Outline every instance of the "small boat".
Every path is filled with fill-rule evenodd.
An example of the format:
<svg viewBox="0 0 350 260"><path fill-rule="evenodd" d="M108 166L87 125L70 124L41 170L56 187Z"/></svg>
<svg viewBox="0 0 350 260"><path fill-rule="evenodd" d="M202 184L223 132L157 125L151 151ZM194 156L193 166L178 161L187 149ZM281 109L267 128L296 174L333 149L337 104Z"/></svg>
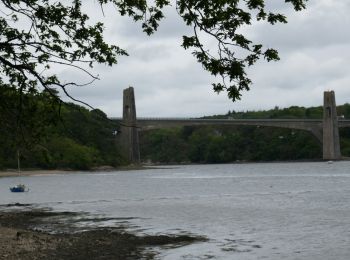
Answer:
<svg viewBox="0 0 350 260"><path fill-rule="evenodd" d="M10 186L10 191L13 192L25 192L29 191L24 184L18 184L18 185L11 187Z"/></svg>
<svg viewBox="0 0 350 260"><path fill-rule="evenodd" d="M27 192L30 190L23 184L19 184L9 188L11 192ZM20 176L20 171L21 173L20 166L20 154L18 149L17 151L17 155L18 171L18 176Z"/></svg>

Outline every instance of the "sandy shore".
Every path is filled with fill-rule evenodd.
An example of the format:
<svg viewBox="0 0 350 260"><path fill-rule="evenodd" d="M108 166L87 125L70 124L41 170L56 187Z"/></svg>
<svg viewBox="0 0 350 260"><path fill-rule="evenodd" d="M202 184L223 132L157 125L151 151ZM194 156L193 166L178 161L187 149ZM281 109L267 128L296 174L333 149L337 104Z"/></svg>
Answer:
<svg viewBox="0 0 350 260"><path fill-rule="evenodd" d="M0 171L0 177L6 177L27 176L39 175L70 174L82 173L86 172L88 173L109 172L122 171L143 170L152 169L155 167L149 166L135 165L131 165L129 166L123 166L116 168L108 166L94 168L90 170L44 170L40 169L30 170L32 169L27 170L25 169L20 171L19 175L18 172L19 171L10 169L11 170L6 170Z"/></svg>
<svg viewBox="0 0 350 260"><path fill-rule="evenodd" d="M151 260L156 258L157 254L157 248L164 246L168 248L182 246L197 242L206 241L206 238L189 235L167 235L141 236L127 232L123 229L119 227L103 228L94 229L84 232L73 230L69 232L56 229L50 232L40 229L40 224L45 223L46 227L57 220L60 217L66 218L77 216L77 213L63 212L53 212L45 210L30 209L12 210L11 207L18 208L17 204L12 205L1 205L2 211L0 211L0 259L12 260L53 259L71 260L102 259L146 259Z"/></svg>
<svg viewBox="0 0 350 260"><path fill-rule="evenodd" d="M88 172L89 173L113 172L118 171L129 171L142 170L159 169L159 167L155 167L154 165L127 165L125 166L114 167L108 166L102 166L94 168L90 170L43 170L39 169L33 170L27 170L25 169L21 170L20 175L23 176L41 175L60 174L71 174ZM18 176L18 171L14 169L9 169L11 170L0 170L0 178L3 177L13 177ZM168 167L163 167L166 168Z"/></svg>
<svg viewBox="0 0 350 260"><path fill-rule="evenodd" d="M20 172L20 174L18 174L18 172L14 170L7 170L3 171L0 171L0 177L8 177L25 176L40 175L59 174L74 173L73 171L55 170L25 170Z"/></svg>

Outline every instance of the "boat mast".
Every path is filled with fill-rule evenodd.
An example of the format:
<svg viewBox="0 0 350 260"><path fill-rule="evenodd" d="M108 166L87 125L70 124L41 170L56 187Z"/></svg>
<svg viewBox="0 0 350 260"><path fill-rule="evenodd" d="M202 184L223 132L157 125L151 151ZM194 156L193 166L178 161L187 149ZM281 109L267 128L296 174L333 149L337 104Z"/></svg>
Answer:
<svg viewBox="0 0 350 260"><path fill-rule="evenodd" d="M17 157L18 169L18 173L20 173L20 153L18 148L17 153Z"/></svg>

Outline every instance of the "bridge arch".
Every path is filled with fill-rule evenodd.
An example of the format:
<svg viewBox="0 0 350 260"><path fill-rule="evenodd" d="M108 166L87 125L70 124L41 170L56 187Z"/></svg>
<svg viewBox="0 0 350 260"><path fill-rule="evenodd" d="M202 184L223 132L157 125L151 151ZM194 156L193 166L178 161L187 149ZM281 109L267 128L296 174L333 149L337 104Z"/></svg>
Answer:
<svg viewBox="0 0 350 260"><path fill-rule="evenodd" d="M336 111L335 96L334 91L330 91L324 92L324 112L323 119L207 119L185 118L136 118L136 111L134 90L131 86L123 91L123 118L114 118L120 122L121 128L118 137L118 142L122 148L124 157L133 163L140 163L140 155L138 131L183 126L201 126L220 125L243 126L260 126L284 128L303 130L311 132L322 144L323 156L323 160L341 160L339 136L339 127L350 127L350 120L338 120Z"/></svg>

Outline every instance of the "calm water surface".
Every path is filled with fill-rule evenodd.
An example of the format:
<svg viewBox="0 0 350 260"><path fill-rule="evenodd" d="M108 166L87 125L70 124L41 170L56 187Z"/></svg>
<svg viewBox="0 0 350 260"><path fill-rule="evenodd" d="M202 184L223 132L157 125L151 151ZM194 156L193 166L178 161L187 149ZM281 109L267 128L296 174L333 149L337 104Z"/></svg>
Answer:
<svg viewBox="0 0 350 260"><path fill-rule="evenodd" d="M125 226L130 230L141 234L182 233L182 232L206 236L209 241L172 249L158 248L161 259L318 259L350 259L350 162L338 162L331 164L321 163L283 163L183 166L166 169L156 169L107 173L88 173L22 177L19 179L30 187L30 192L22 194L10 193L8 187L19 182L18 178L0 178L0 204L18 203L33 203L39 207L50 207L56 210L82 211L94 215L114 218L97 224L109 226ZM97 225L87 221L79 225Z"/></svg>

